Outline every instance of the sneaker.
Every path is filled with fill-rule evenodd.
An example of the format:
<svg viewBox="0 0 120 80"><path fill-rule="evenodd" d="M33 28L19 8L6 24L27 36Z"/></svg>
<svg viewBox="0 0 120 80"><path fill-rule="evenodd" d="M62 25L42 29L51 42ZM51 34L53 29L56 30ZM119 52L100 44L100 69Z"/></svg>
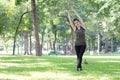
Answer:
<svg viewBox="0 0 120 80"><path fill-rule="evenodd" d="M77 68L76 71L82 71L84 69L80 68Z"/></svg>
<svg viewBox="0 0 120 80"><path fill-rule="evenodd" d="M81 71L84 69L80 68L80 72Z"/></svg>
<svg viewBox="0 0 120 80"><path fill-rule="evenodd" d="M76 71L79 71L80 69L81 68L77 68Z"/></svg>

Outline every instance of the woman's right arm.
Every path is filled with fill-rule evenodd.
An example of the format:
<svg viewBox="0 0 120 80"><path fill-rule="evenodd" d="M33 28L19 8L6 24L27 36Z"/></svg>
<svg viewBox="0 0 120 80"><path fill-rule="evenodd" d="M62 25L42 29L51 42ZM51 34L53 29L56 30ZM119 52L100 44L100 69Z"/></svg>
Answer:
<svg viewBox="0 0 120 80"><path fill-rule="evenodd" d="M86 25L84 23L83 20L76 11L76 10L73 9L73 10L79 19L83 27L84 26Z"/></svg>
<svg viewBox="0 0 120 80"><path fill-rule="evenodd" d="M69 23L73 30L75 31L76 28L75 27L73 24L73 23L70 16L70 12L68 10L68 15Z"/></svg>

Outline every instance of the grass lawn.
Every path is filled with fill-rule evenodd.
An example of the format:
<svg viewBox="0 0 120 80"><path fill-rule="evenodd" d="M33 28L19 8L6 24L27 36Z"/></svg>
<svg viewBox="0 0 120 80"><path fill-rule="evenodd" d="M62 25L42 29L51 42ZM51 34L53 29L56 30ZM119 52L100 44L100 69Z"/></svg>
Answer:
<svg viewBox="0 0 120 80"><path fill-rule="evenodd" d="M0 55L0 80L120 80L120 56L107 56L109 57L103 56L84 56L84 59L87 59L88 64L83 64L83 71L75 71L76 65L76 56L63 56L57 55L59 56L52 55L50 56L44 55L40 57L32 56L28 56L14 55L16 56L8 55Z"/></svg>

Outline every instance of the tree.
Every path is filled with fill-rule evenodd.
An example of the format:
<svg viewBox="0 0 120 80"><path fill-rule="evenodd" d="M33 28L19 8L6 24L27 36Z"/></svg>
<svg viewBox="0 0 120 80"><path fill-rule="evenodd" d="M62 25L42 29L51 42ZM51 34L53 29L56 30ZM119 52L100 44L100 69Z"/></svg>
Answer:
<svg viewBox="0 0 120 80"><path fill-rule="evenodd" d="M35 41L35 46L36 56L41 56L42 54L39 41L38 29L37 16L36 9L36 5L35 1L37 0L31 0L31 7L32 11L33 25L33 29ZM17 5L18 5L22 2L24 1L21 0L16 0L15 3ZM20 24L20 23L19 22L19 24ZM19 28L19 27L18 26L18 28ZM16 30L16 32L17 32L17 31Z"/></svg>
<svg viewBox="0 0 120 80"><path fill-rule="evenodd" d="M20 26L20 24L24 15L29 12L27 11L28 12L24 12L21 16L17 27L14 35L14 40L13 51L13 55L15 55L15 49L16 37L18 33L17 33Z"/></svg>
<svg viewBox="0 0 120 80"><path fill-rule="evenodd" d="M29 32L27 28L23 28L22 32L24 39L24 55L29 55L28 46L28 38Z"/></svg>
<svg viewBox="0 0 120 80"><path fill-rule="evenodd" d="M8 52L8 50L10 39L12 39L12 33L13 35L12 29L10 23L10 19L11 21L10 16L13 14L10 14L8 8L7 7L8 3L6 1L6 5L4 6L5 5L0 2L0 11L1 9L0 16L1 17L0 20L1 24L0 25L0 38L2 39L4 48L7 54ZM10 7L13 9L13 8L11 5Z"/></svg>
<svg viewBox="0 0 120 80"><path fill-rule="evenodd" d="M41 56L42 54L39 41L38 29L37 16L36 10L36 6L35 1L37 0L31 0L31 5L32 11L33 25L33 29L35 40L35 44L36 56Z"/></svg>

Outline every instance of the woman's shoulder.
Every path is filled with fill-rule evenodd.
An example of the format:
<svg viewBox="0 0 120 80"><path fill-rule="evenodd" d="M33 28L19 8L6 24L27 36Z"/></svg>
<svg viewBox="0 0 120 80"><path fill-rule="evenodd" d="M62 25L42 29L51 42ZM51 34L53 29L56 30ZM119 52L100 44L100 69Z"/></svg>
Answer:
<svg viewBox="0 0 120 80"><path fill-rule="evenodd" d="M85 29L82 25L81 28L82 30L86 30Z"/></svg>

